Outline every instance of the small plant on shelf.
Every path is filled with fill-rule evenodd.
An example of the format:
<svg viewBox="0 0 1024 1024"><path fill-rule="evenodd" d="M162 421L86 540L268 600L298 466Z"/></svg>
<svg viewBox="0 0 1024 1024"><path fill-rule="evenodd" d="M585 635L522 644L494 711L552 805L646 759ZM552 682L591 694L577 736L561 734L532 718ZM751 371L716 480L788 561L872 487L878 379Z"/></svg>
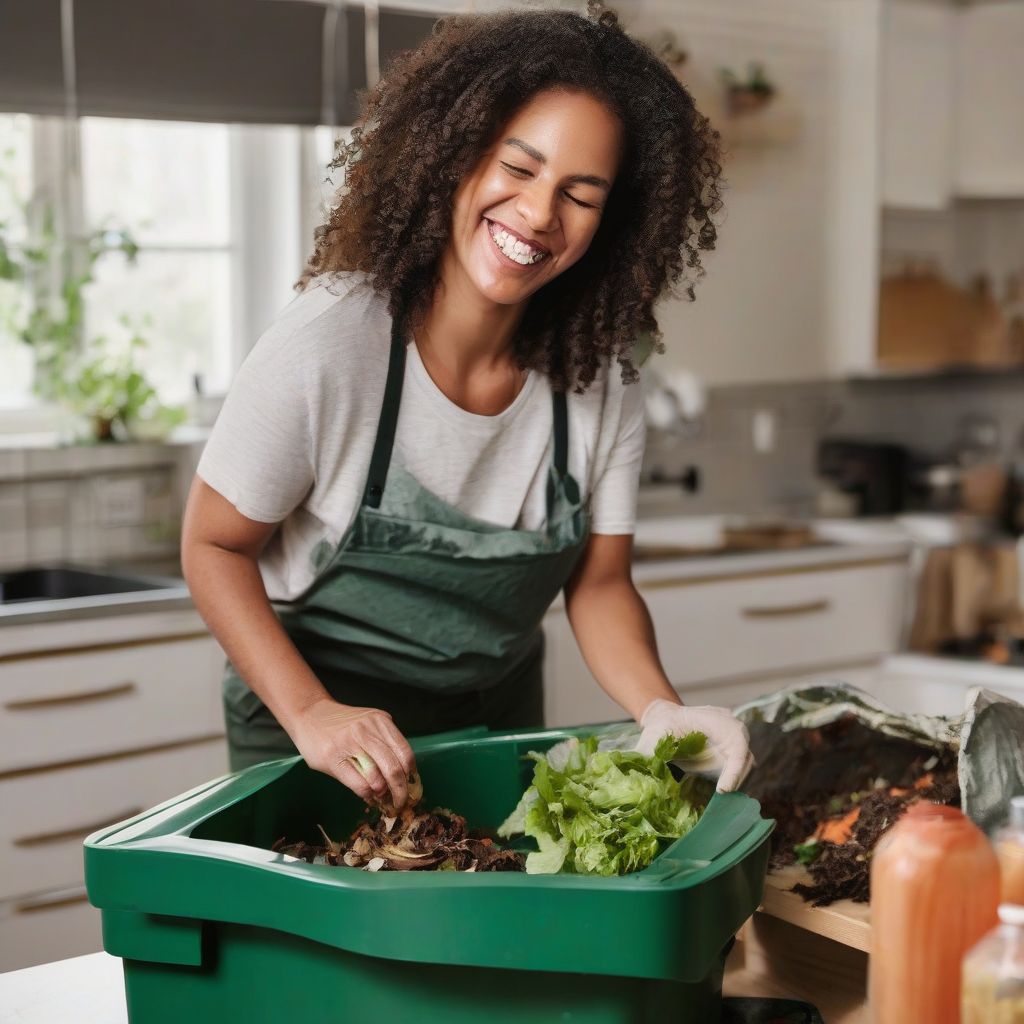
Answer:
<svg viewBox="0 0 1024 1024"><path fill-rule="evenodd" d="M727 109L730 116L739 116L759 110L768 105L777 93L777 88L767 77L764 65L758 62L751 62L748 66L746 78L742 78L729 68L720 68L719 76L726 90Z"/></svg>

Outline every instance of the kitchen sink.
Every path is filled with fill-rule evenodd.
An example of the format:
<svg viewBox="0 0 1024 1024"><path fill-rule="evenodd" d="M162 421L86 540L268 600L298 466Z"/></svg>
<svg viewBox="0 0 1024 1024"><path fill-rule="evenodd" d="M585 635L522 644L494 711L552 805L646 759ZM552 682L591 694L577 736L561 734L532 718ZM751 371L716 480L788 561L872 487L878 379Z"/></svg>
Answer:
<svg viewBox="0 0 1024 1024"><path fill-rule="evenodd" d="M111 596L148 591L160 591L181 586L178 581L136 577L125 574L86 570L63 566L48 566L9 572L0 572L0 606L25 603Z"/></svg>

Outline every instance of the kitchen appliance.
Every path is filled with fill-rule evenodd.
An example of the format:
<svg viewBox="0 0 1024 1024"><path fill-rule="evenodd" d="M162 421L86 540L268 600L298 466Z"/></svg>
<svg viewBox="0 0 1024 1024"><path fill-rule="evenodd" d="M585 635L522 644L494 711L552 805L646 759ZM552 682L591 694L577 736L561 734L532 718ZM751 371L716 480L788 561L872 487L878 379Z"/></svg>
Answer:
<svg viewBox="0 0 1024 1024"><path fill-rule="evenodd" d="M211 782L126 821L94 833L85 840L86 883L90 901L102 910L105 949L123 959L129 1020L149 1024L235 1020L386 1020L449 1024L527 1024L571 1019L582 1024L703 1024L720 1018L723 964L733 936L761 902L772 822L761 817L758 802L740 793L714 794L698 824L641 871L620 877L405 871L372 872L307 863L270 850L280 836L320 840L308 832L318 824L330 835L348 835L364 813L361 800L295 756L262 764ZM510 813L531 781L533 763L523 755L596 730L592 727L493 733L481 728L412 741L427 798L464 815L479 828L495 828Z"/></svg>
<svg viewBox="0 0 1024 1024"><path fill-rule="evenodd" d="M857 514L862 516L895 514L905 509L907 500L909 465L909 454L903 446L892 443L836 438L825 438L818 445L818 471L820 475L832 481L845 493L853 495L857 500Z"/></svg>

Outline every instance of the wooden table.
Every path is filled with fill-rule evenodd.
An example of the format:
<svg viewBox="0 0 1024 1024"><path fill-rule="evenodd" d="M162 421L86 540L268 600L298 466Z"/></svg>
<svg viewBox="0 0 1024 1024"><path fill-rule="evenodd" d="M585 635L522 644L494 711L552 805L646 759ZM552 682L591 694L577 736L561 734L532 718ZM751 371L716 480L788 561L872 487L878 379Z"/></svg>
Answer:
<svg viewBox="0 0 1024 1024"><path fill-rule="evenodd" d="M804 868L796 866L769 874L761 907L744 926L728 962L724 987L725 994L735 996L766 996L803 999L817 1006L827 1024L867 1024L867 969L870 940L870 907L847 900L816 909L790 890L796 882L809 880Z"/></svg>

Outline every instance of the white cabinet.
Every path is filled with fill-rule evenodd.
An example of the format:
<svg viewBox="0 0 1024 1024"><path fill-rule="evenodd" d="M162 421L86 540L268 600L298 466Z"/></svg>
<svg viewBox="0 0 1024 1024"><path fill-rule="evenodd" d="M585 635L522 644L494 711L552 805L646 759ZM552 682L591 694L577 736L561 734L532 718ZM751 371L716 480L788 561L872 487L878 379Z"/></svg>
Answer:
<svg viewBox="0 0 1024 1024"><path fill-rule="evenodd" d="M0 972L102 949L99 913L84 900L82 843L87 834L143 811L228 770L219 687L225 656L192 609L0 627L0 821Z"/></svg>
<svg viewBox="0 0 1024 1024"><path fill-rule="evenodd" d="M884 11L882 53L881 116L881 195L883 204L914 209L943 209L949 204L954 188L954 31L957 13L953 8L930 4L889 2Z"/></svg>
<svg viewBox="0 0 1024 1024"><path fill-rule="evenodd" d="M907 583L906 558L892 557L863 561L794 566L736 576L659 578L637 583L653 618L661 662L672 684L686 703L732 706L793 682L826 676L849 676L899 647ZM582 660L563 610L555 607L544 622L547 639L546 716L548 725L570 725L622 719L626 714L602 692Z"/></svg>
<svg viewBox="0 0 1024 1024"><path fill-rule="evenodd" d="M724 208L716 251L706 256L707 275L698 284L695 304L664 295L656 311L667 350L655 363L661 370L688 369L710 385L788 383L861 370L873 359L877 289L878 209L878 76L881 0L646 0L621 6L642 38L654 38L661 30L672 29L690 55L681 73L699 106L733 141L726 146ZM761 144L751 144L759 115L731 124L724 114L718 72L724 66L743 73L749 60L762 61L780 93L763 114L793 128L768 144L773 132L766 129Z"/></svg>
<svg viewBox="0 0 1024 1024"><path fill-rule="evenodd" d="M884 205L938 211L953 198L1024 197L1024 77L1020 72L1024 43L1024 1L1002 0L959 7L898 0L888 0L883 21L880 121L881 151L881 195Z"/></svg>
<svg viewBox="0 0 1024 1024"><path fill-rule="evenodd" d="M978 4L959 11L956 39L956 129L957 133L956 188L960 195L974 197L1024 197L1024 11L1021 0Z"/></svg>
<svg viewBox="0 0 1024 1024"><path fill-rule="evenodd" d="M221 674L225 656L209 635L187 634L20 658L0 662L0 772L37 764L43 751L47 759L63 762L222 732L219 690L214 684Z"/></svg>

